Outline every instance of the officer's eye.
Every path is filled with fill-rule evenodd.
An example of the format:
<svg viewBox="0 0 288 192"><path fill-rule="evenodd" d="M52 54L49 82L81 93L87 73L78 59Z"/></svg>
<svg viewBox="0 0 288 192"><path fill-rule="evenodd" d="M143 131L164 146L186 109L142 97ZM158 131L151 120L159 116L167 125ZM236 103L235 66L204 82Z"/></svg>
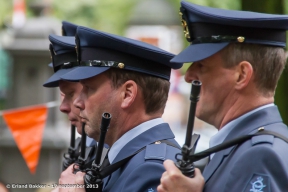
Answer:
<svg viewBox="0 0 288 192"><path fill-rule="evenodd" d="M203 66L203 64L199 62L197 62L197 67L202 68Z"/></svg>
<svg viewBox="0 0 288 192"><path fill-rule="evenodd" d="M83 85L83 92L85 92L89 91L90 87L86 86L88 85Z"/></svg>
<svg viewBox="0 0 288 192"><path fill-rule="evenodd" d="M68 99L71 98L73 98L74 94L74 91L71 91L63 93L63 96Z"/></svg>
<svg viewBox="0 0 288 192"><path fill-rule="evenodd" d="M71 92L69 95L70 98L73 98L74 94L74 92Z"/></svg>

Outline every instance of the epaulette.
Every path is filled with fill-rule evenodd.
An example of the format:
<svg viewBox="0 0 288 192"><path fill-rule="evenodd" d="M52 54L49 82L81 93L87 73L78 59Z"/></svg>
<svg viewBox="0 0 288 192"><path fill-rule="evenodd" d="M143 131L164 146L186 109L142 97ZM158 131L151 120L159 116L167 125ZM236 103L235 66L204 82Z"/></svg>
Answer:
<svg viewBox="0 0 288 192"><path fill-rule="evenodd" d="M267 143L273 144L274 142L274 136L272 135L260 135L252 137L251 142L252 146L253 146L258 144Z"/></svg>
<svg viewBox="0 0 288 192"><path fill-rule="evenodd" d="M159 144L156 142L152 144L146 146L145 159L146 160L152 160L150 159L157 160L163 160L163 162L166 158L166 152L167 144L165 143L159 143Z"/></svg>

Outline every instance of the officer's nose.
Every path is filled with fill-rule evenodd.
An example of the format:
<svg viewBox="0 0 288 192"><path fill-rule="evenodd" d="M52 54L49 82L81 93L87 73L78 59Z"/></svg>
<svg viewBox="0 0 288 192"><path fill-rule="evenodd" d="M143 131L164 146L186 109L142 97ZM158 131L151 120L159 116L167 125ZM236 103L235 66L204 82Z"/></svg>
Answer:
<svg viewBox="0 0 288 192"><path fill-rule="evenodd" d="M59 108L61 112L68 114L71 110L71 108L69 104L65 98L65 95L62 100L61 104Z"/></svg>
<svg viewBox="0 0 288 192"><path fill-rule="evenodd" d="M83 96L82 92L81 92L78 97L74 100L73 105L77 108L81 110L84 110L85 108L84 101L83 100Z"/></svg>
<svg viewBox="0 0 288 192"><path fill-rule="evenodd" d="M197 63L192 63L188 69L187 70L185 74L185 81L188 83L190 83L194 80L199 80L197 74Z"/></svg>

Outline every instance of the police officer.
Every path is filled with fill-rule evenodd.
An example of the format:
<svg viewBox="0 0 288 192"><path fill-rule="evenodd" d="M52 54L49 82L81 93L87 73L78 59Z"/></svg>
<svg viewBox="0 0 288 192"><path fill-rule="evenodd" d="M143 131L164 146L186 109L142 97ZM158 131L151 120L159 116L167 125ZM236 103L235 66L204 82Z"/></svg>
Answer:
<svg viewBox="0 0 288 192"><path fill-rule="evenodd" d="M53 64L53 61L50 65L53 69L55 73L42 85L45 87L51 88L54 87L59 87L61 93L62 101L60 107L60 111L67 114L68 118L72 125L76 126L78 132L80 135L82 131L81 128L81 120L79 116L80 110L73 106L73 102L80 92L82 88L82 86L79 82L75 82L61 81L60 76L70 71L73 67L77 66L77 60L76 56L77 56L75 48L75 42L72 41L75 39L76 30L78 26L74 24L67 21L62 21L62 35L66 37L62 38L55 35L50 35L49 38L51 45L50 49L51 53L51 58L55 60L56 63ZM93 139L87 137L86 142L87 146L93 146L97 144ZM67 39L71 40L66 45Z"/></svg>
<svg viewBox="0 0 288 192"><path fill-rule="evenodd" d="M61 112L66 113L71 123L77 127L77 131L81 134L81 121L79 115L80 111L72 105L74 100L80 92L82 88L81 84L76 82L72 82L62 81L60 78L61 75L66 73L72 70L77 64L77 58L75 48L75 43L70 44L66 43L69 38L72 42L74 39L74 37L65 37L54 35L49 35L49 39L51 43L50 46L52 61L54 73L43 85L45 87L59 87L63 98L60 107Z"/></svg>
<svg viewBox="0 0 288 192"><path fill-rule="evenodd" d="M176 153L180 152L179 147L169 126L161 117L164 111L166 101L168 96L171 68L176 69L180 68L183 64L171 64L169 61L174 55L151 45L138 41L103 32L83 27L78 27L76 37L78 57L81 66L60 77L65 80L74 81L79 80L83 87L79 97L74 101L74 105L81 110L80 115L86 124L85 130L88 136L98 139L100 130L99 127L102 113L109 112L112 116L109 128L105 140L111 147L108 153L108 159L110 164L114 164L134 154L135 154L130 160L110 175L104 179L104 184L103 191L117 192L138 191L147 191L151 192L155 191L160 182L160 177L164 171L163 162L166 159L174 159ZM70 172L69 179L59 178L67 183L83 183L83 178L80 172L73 176L71 169L64 172Z"/></svg>
<svg viewBox="0 0 288 192"><path fill-rule="evenodd" d="M76 50L75 49L75 37L69 36L65 36L49 35L50 45L50 49L54 73L42 86L50 88L59 86L61 92L62 100L60 107L61 112L66 113L71 124L75 126L79 134L82 134L82 124L80 116L80 110L73 105L74 100L78 97L82 89L82 85L78 82L74 82L64 81L60 79L61 75L71 71L74 68L78 66ZM91 141L85 143L87 147L85 152L87 153L87 157L84 164L90 164L95 157L96 152L97 148L96 142L92 138ZM67 168L69 165L78 159L80 148L80 141L79 137L75 142L74 153L72 157L70 153L64 160L63 165L63 169ZM60 173L65 175L65 172ZM108 151L105 149L104 153ZM55 189L56 192L58 189Z"/></svg>
<svg viewBox="0 0 288 192"><path fill-rule="evenodd" d="M265 14L251 12L226 10L200 6L183 1L180 9L185 36L191 45L171 60L172 63L193 62L185 74L185 81L202 80L200 99L197 105L196 116L200 119L215 126L220 131L210 139L210 147L236 138L263 130L273 131L287 138L288 134L287 126L283 123L277 107L274 103L274 95L278 80L284 68L286 61L286 56L284 48L286 44L286 31L288 27L288 16ZM214 191L220 192L236 191L251 192L261 191L265 192L276 191L288 191L288 144L277 136L271 135L255 136L243 143L218 152L210 156L210 161L204 170L203 175L205 179L204 191L209 192ZM195 178L189 178L176 171L173 163L168 160L165 164L166 171L161 179L161 184L158 188L158 192L171 191L189 191L196 189L202 191L200 184L195 183Z"/></svg>

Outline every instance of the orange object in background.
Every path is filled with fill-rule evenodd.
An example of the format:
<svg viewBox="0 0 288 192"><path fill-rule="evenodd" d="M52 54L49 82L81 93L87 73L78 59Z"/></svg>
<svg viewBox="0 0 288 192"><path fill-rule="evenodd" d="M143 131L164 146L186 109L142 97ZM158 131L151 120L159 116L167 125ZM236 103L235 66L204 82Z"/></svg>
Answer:
<svg viewBox="0 0 288 192"><path fill-rule="evenodd" d="M3 112L3 117L7 125L10 129L17 145L31 173L34 174L36 171L36 166L37 168L39 158L42 141L42 137L47 117L48 110L46 105L38 105L36 106L23 108L21 109L11 110Z"/></svg>
<svg viewBox="0 0 288 192"><path fill-rule="evenodd" d="M137 39L140 40L140 41L148 43L155 46L159 47L159 39L154 37L141 37Z"/></svg>
<svg viewBox="0 0 288 192"><path fill-rule="evenodd" d="M13 9L12 26L15 28L19 28L23 27L24 23L25 25L26 19L26 5L25 0L13 0Z"/></svg>

